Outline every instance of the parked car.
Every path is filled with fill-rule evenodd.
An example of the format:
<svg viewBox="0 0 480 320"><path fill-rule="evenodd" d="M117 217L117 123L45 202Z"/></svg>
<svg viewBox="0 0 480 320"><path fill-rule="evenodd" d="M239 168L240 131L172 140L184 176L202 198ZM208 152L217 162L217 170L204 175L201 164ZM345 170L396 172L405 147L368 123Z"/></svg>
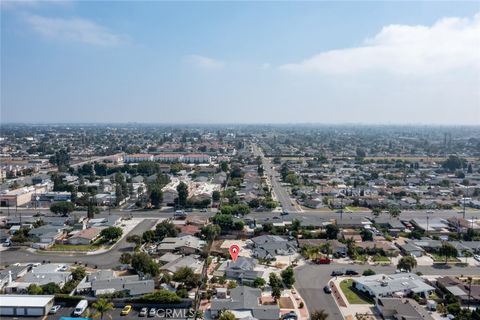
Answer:
<svg viewBox="0 0 480 320"><path fill-rule="evenodd" d="M316 261L317 264L329 264L331 263L331 259L327 258L328 257L324 257L322 258L318 258Z"/></svg>
<svg viewBox="0 0 480 320"><path fill-rule="evenodd" d="M142 317L146 317L148 313L148 308L144 307L140 309L139 316Z"/></svg>
<svg viewBox="0 0 480 320"><path fill-rule="evenodd" d="M288 211L284 210L281 212L282 217L283 215L287 215L290 213Z"/></svg>
<svg viewBox="0 0 480 320"><path fill-rule="evenodd" d="M474 257L473 255L474 259L480 262L480 255L474 255Z"/></svg>
<svg viewBox="0 0 480 320"><path fill-rule="evenodd" d="M349 269L345 271L345 275L356 275L360 274L358 272L354 270Z"/></svg>
<svg viewBox="0 0 480 320"><path fill-rule="evenodd" d="M156 310L155 308L151 308L149 311L148 316L150 317L154 317L156 314Z"/></svg>
<svg viewBox="0 0 480 320"><path fill-rule="evenodd" d="M122 316L126 316L127 315L131 312L132 308L132 306L131 305L127 305L122 309L121 314Z"/></svg>
<svg viewBox="0 0 480 320"><path fill-rule="evenodd" d="M340 270L334 270L333 272L332 270L331 276L340 276L344 275L344 272Z"/></svg>
<svg viewBox="0 0 480 320"><path fill-rule="evenodd" d="M50 309L49 314L56 314L61 307L60 305L55 305Z"/></svg>
<svg viewBox="0 0 480 320"><path fill-rule="evenodd" d="M324 287L323 290L326 294L331 294L332 292L331 288L327 285L327 286Z"/></svg>

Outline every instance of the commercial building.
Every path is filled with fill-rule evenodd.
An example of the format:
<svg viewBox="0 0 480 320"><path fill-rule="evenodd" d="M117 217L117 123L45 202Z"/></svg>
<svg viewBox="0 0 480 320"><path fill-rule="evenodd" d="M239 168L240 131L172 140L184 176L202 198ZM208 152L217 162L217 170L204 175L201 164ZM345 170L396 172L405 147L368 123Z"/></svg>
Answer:
<svg viewBox="0 0 480 320"><path fill-rule="evenodd" d="M54 299L54 295L43 296L45 295L0 295L0 316L21 317L30 316L34 317L43 316L47 315L53 305Z"/></svg>

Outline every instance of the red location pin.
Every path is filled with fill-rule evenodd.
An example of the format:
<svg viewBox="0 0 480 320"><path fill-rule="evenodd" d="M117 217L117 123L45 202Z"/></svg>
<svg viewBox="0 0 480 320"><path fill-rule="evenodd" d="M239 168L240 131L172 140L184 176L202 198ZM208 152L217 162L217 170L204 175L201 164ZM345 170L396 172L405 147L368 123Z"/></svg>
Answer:
<svg viewBox="0 0 480 320"><path fill-rule="evenodd" d="M229 249L229 252L233 261L235 262L236 261L239 254L240 248L239 249L238 245L231 245Z"/></svg>

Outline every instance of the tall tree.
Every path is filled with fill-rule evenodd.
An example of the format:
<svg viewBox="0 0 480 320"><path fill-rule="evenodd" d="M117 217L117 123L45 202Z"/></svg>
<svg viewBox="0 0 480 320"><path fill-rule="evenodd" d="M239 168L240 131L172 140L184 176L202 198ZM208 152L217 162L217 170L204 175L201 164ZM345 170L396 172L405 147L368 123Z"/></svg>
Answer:
<svg viewBox="0 0 480 320"><path fill-rule="evenodd" d="M184 182L180 182L178 186L177 185L178 199L178 205L181 207L185 207L187 203L188 193L188 187Z"/></svg>
<svg viewBox="0 0 480 320"><path fill-rule="evenodd" d="M458 252L456 248L451 244L447 242L443 242L442 245L443 246L439 249L439 253L443 256L445 257L445 264L449 263L448 262L448 258L452 257L456 257L458 256Z"/></svg>
<svg viewBox="0 0 480 320"><path fill-rule="evenodd" d="M409 272L410 272L417 266L417 262L415 258L412 256L403 256L399 261L397 265L397 268L401 270L406 270Z"/></svg>

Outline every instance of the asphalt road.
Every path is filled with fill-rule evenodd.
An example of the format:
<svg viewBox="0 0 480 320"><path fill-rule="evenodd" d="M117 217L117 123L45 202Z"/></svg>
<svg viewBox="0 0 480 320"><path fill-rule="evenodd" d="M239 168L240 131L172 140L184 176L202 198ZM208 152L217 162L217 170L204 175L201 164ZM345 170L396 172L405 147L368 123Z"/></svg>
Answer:
<svg viewBox="0 0 480 320"><path fill-rule="evenodd" d="M44 261L70 263L79 262L83 264L87 263L90 266L97 266L100 268L111 268L119 264L119 258L123 252L132 252L135 246L125 240L128 237L123 237L120 241L113 246L109 251L102 253L89 255L80 253L78 254L65 254L57 252L52 253L44 252L40 253L32 252L24 248L9 248L8 250L0 252L0 263L6 265L17 263L40 262ZM156 223L158 219L145 219L137 225L134 229L130 231L129 235L140 235L144 232L152 228Z"/></svg>
<svg viewBox="0 0 480 320"><path fill-rule="evenodd" d="M291 199L286 188L282 186L276 175L276 172L272 164L270 159L265 158L263 153L254 143L252 146L253 152L255 156L260 156L262 160L262 164L265 172L265 175L270 178L271 184L275 195L277 199L280 203L283 209L289 212L295 212L299 211L297 207L293 204Z"/></svg>
<svg viewBox="0 0 480 320"><path fill-rule="evenodd" d="M295 287L303 298L310 313L316 310L325 310L329 315L329 320L343 319L334 299L331 294L325 294L322 287L326 286L331 279L331 271L338 270L352 269L362 274L364 270L371 269L378 273L392 274L397 269L393 266L348 265L333 264L327 265L306 264L295 269ZM421 272L426 275L477 275L480 271L478 267L445 267L443 264L436 267L419 266L412 272Z"/></svg>

